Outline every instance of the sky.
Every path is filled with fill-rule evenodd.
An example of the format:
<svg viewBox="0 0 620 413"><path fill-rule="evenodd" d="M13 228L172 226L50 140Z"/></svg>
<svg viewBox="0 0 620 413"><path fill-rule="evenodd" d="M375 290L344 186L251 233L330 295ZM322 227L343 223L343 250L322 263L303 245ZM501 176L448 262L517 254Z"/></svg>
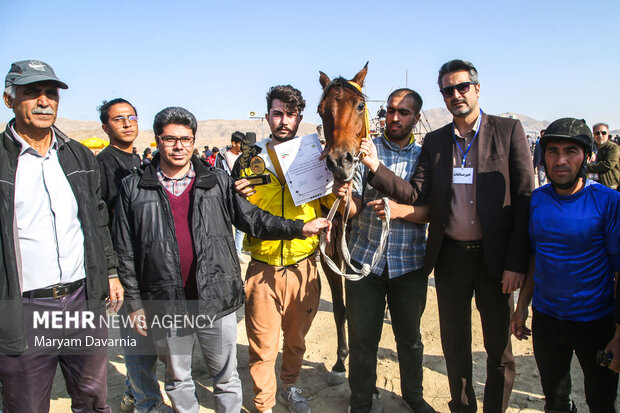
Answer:
<svg viewBox="0 0 620 413"><path fill-rule="evenodd" d="M97 106L103 101L123 96L137 107L141 129L151 129L154 115L166 106L183 106L200 119L248 119L248 112L266 113L265 93L273 85L290 84L301 90L307 104L303 120L319 123L316 108L320 99L319 70L332 78L341 75L350 79L369 61L364 92L370 100L382 101L396 88L408 86L422 94L425 109L444 107L437 85L438 68L449 59L459 58L471 61L479 71L481 108L489 113L515 112L548 122L563 117L585 118L589 125L601 121L609 123L611 129L620 129L620 82L617 75L620 71L620 1L502 1L322 1L238 1L136 0L132 1L0 0L0 71L4 77L15 60L39 59L51 65L59 78L70 86L62 92L58 116L78 120L98 120ZM12 112L2 104L0 122L13 118ZM369 107L373 114L381 103L372 102Z"/></svg>

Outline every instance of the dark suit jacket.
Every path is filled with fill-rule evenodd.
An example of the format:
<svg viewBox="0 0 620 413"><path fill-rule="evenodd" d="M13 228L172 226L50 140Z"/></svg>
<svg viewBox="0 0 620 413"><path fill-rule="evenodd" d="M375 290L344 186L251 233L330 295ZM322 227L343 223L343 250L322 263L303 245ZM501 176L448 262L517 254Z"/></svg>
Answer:
<svg viewBox="0 0 620 413"><path fill-rule="evenodd" d="M478 137L478 166L476 172L476 204L481 226L484 258L489 274L500 279L504 270L508 270L525 273L528 265L528 229L529 203L534 184L531 153L521 123L517 120L483 114ZM415 173L409 182L398 177L381 164L376 174L369 176L369 183L378 190L402 203L430 204L430 224L425 259L425 273L430 273L435 265L444 237L444 232L449 220L451 207L453 164L453 125L451 123L426 135Z"/></svg>

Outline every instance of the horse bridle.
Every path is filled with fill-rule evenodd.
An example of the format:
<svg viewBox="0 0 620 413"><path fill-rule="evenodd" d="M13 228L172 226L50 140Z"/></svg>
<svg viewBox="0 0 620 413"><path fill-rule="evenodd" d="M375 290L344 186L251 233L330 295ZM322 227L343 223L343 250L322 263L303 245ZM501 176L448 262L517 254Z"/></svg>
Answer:
<svg viewBox="0 0 620 413"><path fill-rule="evenodd" d="M343 219L343 230L338 250L343 258L343 262L356 274L349 274L345 272L346 268L339 268L325 252L325 247L327 242L325 233L321 232L319 239L319 248L323 256L325 261L332 271L340 275L350 281L358 281L369 275L382 257L386 247L390 228L390 221L391 213L389 205L389 201L387 197L383 197L385 215L382 219L382 229L379 246L374 253L370 264L363 264L361 270L351 264L351 259L346 238L346 228L351 206L351 192L349 192L346 199L345 209ZM369 111L364 101L365 106L364 123L361 135L361 139L369 138ZM335 215L341 202L342 198L337 198L330 210L327 216L327 220L331 222ZM361 161L362 155L360 151L354 158L354 165L357 169L357 164ZM361 86L354 82L348 81L362 96Z"/></svg>

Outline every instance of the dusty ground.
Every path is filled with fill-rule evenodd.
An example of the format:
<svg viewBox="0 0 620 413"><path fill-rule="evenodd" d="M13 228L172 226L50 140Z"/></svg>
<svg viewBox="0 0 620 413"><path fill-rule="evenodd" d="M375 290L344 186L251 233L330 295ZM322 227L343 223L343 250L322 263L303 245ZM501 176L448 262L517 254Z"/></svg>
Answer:
<svg viewBox="0 0 620 413"><path fill-rule="evenodd" d="M320 310L307 337L307 352L298 386L311 398L310 402L313 413L347 412L349 389L346 383L337 387L329 387L326 382L327 373L335 361L336 337L331 310L331 294L326 280L322 277L322 289ZM425 347L424 372L424 394L427 401L440 412L446 412L449 395L445 365L441 349L435 291L431 277L426 309L423 319L423 340ZM531 348L531 341L523 342L512 339L517 366L517 374L508 412L524 412L543 411L543 401L539 378ZM386 413L410 411L401 403L398 363L390 320L387 316L384 323L383 336L378 354L377 383ZM244 330L243 313L238 312L238 348L239 372L243 383L244 401L244 411L253 412L251 381L248 370L247 338ZM473 326L474 381L480 412L482 405L482 395L485 377L485 356L479 319L475 310L472 318ZM120 412L119 404L124 385L125 369L121 353L110 352L108 377L109 391L108 399L114 413ZM202 357L194 356L194 373L201 407L200 412L214 412L210 383ZM70 401L65 390L62 375L58 372L54 383L51 413L70 412ZM584 401L582 378L578 363L573 362L574 398L580 411L587 411ZM274 413L284 413L288 411L281 404L274 408ZM163 365L159 364L158 372L162 380Z"/></svg>

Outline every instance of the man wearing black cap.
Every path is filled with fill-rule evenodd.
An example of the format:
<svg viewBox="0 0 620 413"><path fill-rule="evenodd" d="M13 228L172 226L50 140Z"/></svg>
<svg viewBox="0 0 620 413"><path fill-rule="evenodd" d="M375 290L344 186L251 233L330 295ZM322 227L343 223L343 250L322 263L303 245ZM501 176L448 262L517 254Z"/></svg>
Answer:
<svg viewBox="0 0 620 413"><path fill-rule="evenodd" d="M67 85L58 79L50 66L40 61L30 60L13 63L5 81L4 102L16 114L0 137L0 232L2 251L0 269L0 375L5 405L10 412L48 412L51 388L57 366L61 366L74 411L110 412L110 407L106 404L107 352L105 348L85 348L86 330L96 338L105 338L107 332L100 328L85 329L88 323L69 323L67 317L61 328L37 318L55 314L66 317L71 313L99 316L105 314L105 299L122 300L123 290L116 276L115 259L107 226L107 209L101 198L97 161L88 148L70 139L55 127L59 98L58 88L67 89Z"/></svg>
<svg viewBox="0 0 620 413"><path fill-rule="evenodd" d="M541 140L543 160L551 184L533 191L530 209L529 230L531 257L525 284L520 293L517 308L511 320L512 333L521 340L530 336L530 330L525 326L529 304L533 297L533 314L532 325L534 354L539 369L545 400L545 411L570 412L576 409L570 399L571 390L570 365L574 351L583 370L587 406L591 412L614 412L617 391L620 366L620 329L615 323L620 322L620 295L614 296L614 273L620 270L620 193L586 178L586 161L592 150L592 134L583 120L564 118L550 124ZM597 353L600 349L610 353L610 369L597 364Z"/></svg>

